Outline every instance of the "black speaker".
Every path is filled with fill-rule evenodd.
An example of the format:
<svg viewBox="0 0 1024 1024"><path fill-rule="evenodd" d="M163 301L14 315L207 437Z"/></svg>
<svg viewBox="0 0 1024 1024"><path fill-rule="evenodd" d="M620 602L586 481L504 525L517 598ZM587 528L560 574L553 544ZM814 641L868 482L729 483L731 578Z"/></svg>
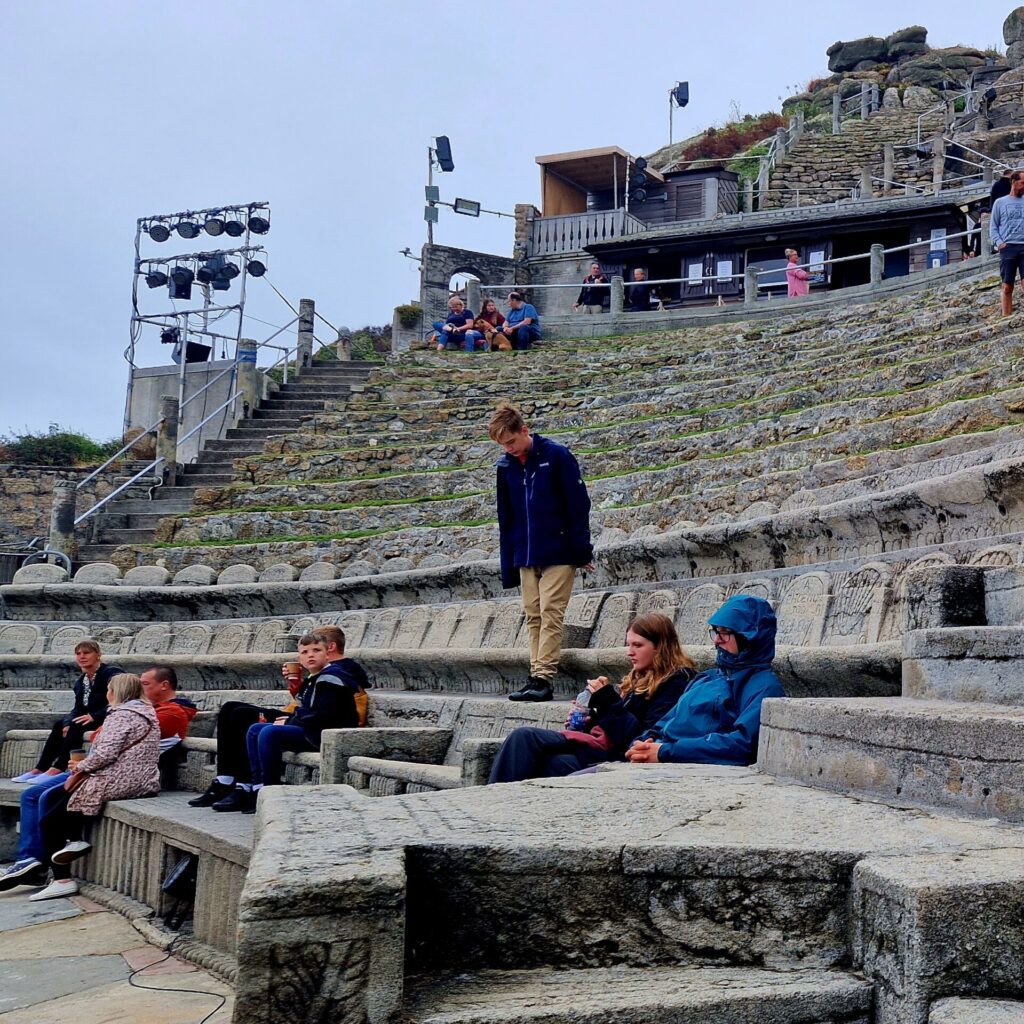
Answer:
<svg viewBox="0 0 1024 1024"><path fill-rule="evenodd" d="M208 361L211 351L211 346L209 346L189 341L186 346L185 363L205 362Z"/></svg>
<svg viewBox="0 0 1024 1024"><path fill-rule="evenodd" d="M438 165L441 171L446 172L450 172L454 170L454 165L451 148L450 141L447 136L438 136L435 140L435 152Z"/></svg>
<svg viewBox="0 0 1024 1024"><path fill-rule="evenodd" d="M673 91L673 95L676 103L679 107L684 107L688 104L689 98L689 91L688 82L679 82Z"/></svg>

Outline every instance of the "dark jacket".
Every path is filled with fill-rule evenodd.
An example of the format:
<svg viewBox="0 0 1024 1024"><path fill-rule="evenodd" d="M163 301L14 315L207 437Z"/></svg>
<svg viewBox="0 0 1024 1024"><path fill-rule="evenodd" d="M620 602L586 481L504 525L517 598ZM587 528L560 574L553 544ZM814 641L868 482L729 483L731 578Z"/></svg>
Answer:
<svg viewBox="0 0 1024 1024"><path fill-rule="evenodd" d="M354 728L359 724L354 695L368 686L368 678L364 669L354 659L344 658L329 663L316 676L312 676L304 682L297 695L299 705L289 718L289 724L301 727L312 744L319 746L321 731L330 728Z"/></svg>
<svg viewBox="0 0 1024 1024"><path fill-rule="evenodd" d="M589 731L595 725L600 725L612 745L609 751L609 760L620 760L634 740L646 730L651 728L674 707L695 675L691 669L680 669L661 683L651 698L631 692L626 698L621 698L613 687L605 686L592 695L590 701L590 720L585 731Z"/></svg>
<svg viewBox="0 0 1024 1024"><path fill-rule="evenodd" d="M674 708L641 737L661 743L659 761L733 765L747 765L756 761L761 705L765 697L784 697L782 686L771 667L775 652L776 619L772 608L765 600L747 595L737 595L728 600L709 620L710 624L730 629L744 637L746 642L739 654L734 656L718 650L716 667L696 675Z"/></svg>
<svg viewBox="0 0 1024 1024"><path fill-rule="evenodd" d="M582 566L591 562L593 557L589 526L590 500L577 460L567 448L534 433L532 446L524 466L516 457L506 454L497 461L497 505L500 540L501 577L503 586L509 588L519 585L518 568L563 565Z"/></svg>
<svg viewBox="0 0 1024 1024"><path fill-rule="evenodd" d="M651 285L644 282L639 282L627 286L625 293L625 303L627 311L648 311L651 307L650 303Z"/></svg>
<svg viewBox="0 0 1024 1024"><path fill-rule="evenodd" d="M95 726L101 725L108 711L107 690L109 682L114 676L124 673L124 669L117 666L100 664L91 686L88 686L87 675L83 672L73 686L74 700L73 708L63 719L64 725L69 725L74 718L87 714L91 715Z"/></svg>
<svg viewBox="0 0 1024 1024"><path fill-rule="evenodd" d="M604 298L609 295L610 291L608 287L588 287L592 284L599 283L607 285L607 279L602 275L587 275L583 280L583 285L576 301L577 305L602 305Z"/></svg>

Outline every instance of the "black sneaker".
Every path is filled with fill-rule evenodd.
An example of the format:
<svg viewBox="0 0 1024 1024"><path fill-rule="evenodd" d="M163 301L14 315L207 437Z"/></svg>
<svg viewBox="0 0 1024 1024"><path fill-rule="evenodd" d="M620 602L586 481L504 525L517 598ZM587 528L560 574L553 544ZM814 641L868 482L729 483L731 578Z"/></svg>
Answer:
<svg viewBox="0 0 1024 1024"><path fill-rule="evenodd" d="M549 681L545 679L531 676L524 687L509 694L508 700L522 702L544 702L552 700L553 692Z"/></svg>
<svg viewBox="0 0 1024 1024"><path fill-rule="evenodd" d="M241 810L243 814L253 815L257 811L258 791L247 791L244 795L248 798Z"/></svg>
<svg viewBox="0 0 1024 1024"><path fill-rule="evenodd" d="M208 787L204 793L188 801L188 805L194 807L209 807L233 791L235 784L225 784L214 780Z"/></svg>
<svg viewBox="0 0 1024 1024"><path fill-rule="evenodd" d="M255 794L250 790L245 790L235 786L228 794L211 805L213 810L219 812L244 812L249 805L255 806Z"/></svg>

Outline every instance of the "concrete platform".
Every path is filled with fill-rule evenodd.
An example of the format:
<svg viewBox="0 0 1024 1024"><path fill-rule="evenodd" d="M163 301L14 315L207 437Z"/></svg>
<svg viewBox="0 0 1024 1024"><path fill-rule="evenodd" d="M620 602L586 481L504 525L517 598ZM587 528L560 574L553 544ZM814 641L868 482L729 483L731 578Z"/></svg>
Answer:
<svg viewBox="0 0 1024 1024"><path fill-rule="evenodd" d="M641 970L620 967L584 970L488 971L442 979L411 980L403 1017L416 1024L598 1024L648 1024L649 1020L686 1024L800 1024L868 1024L872 989L867 981L841 972L813 970L775 971L722 968L661 968Z"/></svg>
<svg viewBox="0 0 1024 1024"><path fill-rule="evenodd" d="M874 699L769 700L763 705L758 766L771 775L834 791L866 795L900 805L943 808L1010 821L1024 821L1024 708L980 703L958 703L944 700Z"/></svg>
<svg viewBox="0 0 1024 1024"><path fill-rule="evenodd" d="M937 1001L932 1005L928 1019L928 1024L1024 1024L1024 1002L1011 1000L991 999L950 998Z"/></svg>

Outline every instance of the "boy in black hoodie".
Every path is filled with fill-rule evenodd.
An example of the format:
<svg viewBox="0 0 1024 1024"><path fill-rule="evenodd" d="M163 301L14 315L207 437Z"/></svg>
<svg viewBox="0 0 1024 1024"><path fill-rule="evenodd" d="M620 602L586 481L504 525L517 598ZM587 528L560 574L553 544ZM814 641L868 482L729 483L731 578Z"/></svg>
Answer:
<svg viewBox="0 0 1024 1024"><path fill-rule="evenodd" d="M257 722L249 727L246 737L252 780L251 786L239 783L233 794L236 806L222 808L214 803L214 810L240 810L244 813L255 813L258 791L265 785L280 785L283 769L282 756L283 751L310 752L319 751L321 731L331 728L353 728L365 723L360 708L368 682L364 669L352 659L344 657L345 636L340 627L321 627L299 639L298 660L308 675L297 694L298 705L292 713L279 715L272 721Z"/></svg>

